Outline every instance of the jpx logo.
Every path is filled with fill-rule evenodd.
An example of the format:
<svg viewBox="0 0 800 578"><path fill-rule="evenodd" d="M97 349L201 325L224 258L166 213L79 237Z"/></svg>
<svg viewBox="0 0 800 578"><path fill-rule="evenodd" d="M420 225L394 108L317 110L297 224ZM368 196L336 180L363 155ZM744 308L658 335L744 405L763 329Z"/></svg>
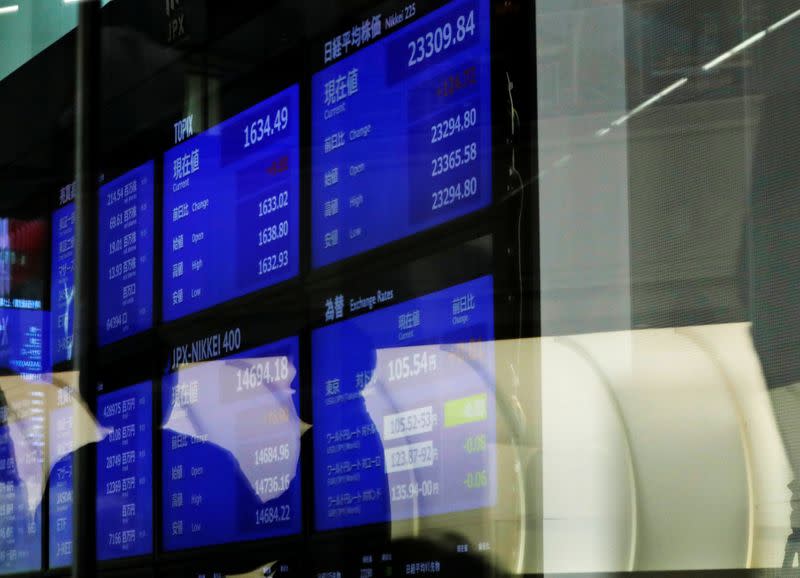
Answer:
<svg viewBox="0 0 800 578"><path fill-rule="evenodd" d="M186 36L185 23L185 13L182 4L182 0L165 0L165 11L167 19L167 43L174 43Z"/></svg>

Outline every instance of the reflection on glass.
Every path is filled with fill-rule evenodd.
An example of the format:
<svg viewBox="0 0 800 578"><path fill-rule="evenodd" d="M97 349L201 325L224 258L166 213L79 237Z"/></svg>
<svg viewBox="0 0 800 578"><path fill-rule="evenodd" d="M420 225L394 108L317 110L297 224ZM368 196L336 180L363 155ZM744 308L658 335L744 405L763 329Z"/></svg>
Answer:
<svg viewBox="0 0 800 578"><path fill-rule="evenodd" d="M798 487L791 473L797 466L797 322L797 149L796 144L798 6L793 0L756 0L746 3L612 0L600 2L538 0L537 9L538 138L542 298L542 430L543 572L562 572L773 567L796 563Z"/></svg>
<svg viewBox="0 0 800 578"><path fill-rule="evenodd" d="M28 411L26 416L16 415L5 403L4 397L0 418L0 572L7 574L41 569L42 549L42 526L38 509L43 487L44 443L43 418L41 414Z"/></svg>
<svg viewBox="0 0 800 578"><path fill-rule="evenodd" d="M55 406L49 413L49 462L50 466L49 487L49 566L55 568L68 566L72 563L73 540L72 529L73 505L73 452L76 448L74 399L69 387L57 389Z"/></svg>
<svg viewBox="0 0 800 578"><path fill-rule="evenodd" d="M758 49L738 47L752 53L758 67L752 77L759 89L758 122L754 124L746 244L744 251L749 261L749 277L743 281L749 292L753 342L757 351L790 470L789 495L784 497L789 509L782 522L789 525L783 559L784 568L800 565L800 431L797 424L800 419L800 342L797 337L800 326L800 304L796 292L800 275L798 252L800 248L800 202L797 198L799 149L794 145L798 127L797 117L800 88L796 63L799 55L797 37L800 24L795 3L777 2L763 7L764 20L757 25L769 24L749 39L759 44Z"/></svg>
<svg viewBox="0 0 800 578"><path fill-rule="evenodd" d="M4 415L12 416L8 427L16 458L17 471L26 489L28 505L34 521L39 525L37 543L41 542L41 528L44 496L49 494L49 568L68 567L72 560L73 543L72 526L73 493L72 462L75 449L97 442L108 432L100 428L87 407L73 391L78 374L74 372L45 373L34 376L28 375L0 377L0 394ZM47 492L43 481L45 455L47 459ZM21 462L20 451L26 457Z"/></svg>
<svg viewBox="0 0 800 578"><path fill-rule="evenodd" d="M163 428L163 538L166 549L171 550L237 541L245 541L297 533L301 527L301 494L299 470L301 424L299 418L298 369L299 343L297 338L289 338L220 360L183 366L164 378L162 397L166 412Z"/></svg>

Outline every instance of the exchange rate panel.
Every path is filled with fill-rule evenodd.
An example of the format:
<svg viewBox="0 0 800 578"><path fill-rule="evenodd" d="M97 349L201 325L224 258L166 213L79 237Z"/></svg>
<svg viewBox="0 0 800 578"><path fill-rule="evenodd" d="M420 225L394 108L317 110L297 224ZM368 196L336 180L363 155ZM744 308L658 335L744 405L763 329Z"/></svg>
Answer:
<svg viewBox="0 0 800 578"><path fill-rule="evenodd" d="M165 155L164 180L163 319L169 321L292 278L299 273L299 123L299 86L293 86L173 148Z"/></svg>
<svg viewBox="0 0 800 578"><path fill-rule="evenodd" d="M381 301L392 299L392 292L382 291L366 299L332 300L325 319L345 319L315 330L312 336L312 389L314 457L315 523L317 530L328 530L493 507L495 500L495 461L493 453L495 431L494 309L492 276L486 276L380 309ZM364 311L347 319L348 314Z"/></svg>
<svg viewBox="0 0 800 578"><path fill-rule="evenodd" d="M97 414L102 426L109 431L97 446L97 491L96 495L97 527L97 559L102 561L150 554L153 546L153 490L152 451L153 445L152 422L152 383L148 381L99 396Z"/></svg>
<svg viewBox="0 0 800 578"><path fill-rule="evenodd" d="M299 371L299 339L292 337L238 352L242 342L239 329L231 329L175 348L172 358L172 372L164 377L162 398L165 411L162 438L162 503L163 519L162 538L165 551L173 551L236 542L250 541L298 534L302 528L300 466Z"/></svg>
<svg viewBox="0 0 800 578"><path fill-rule="evenodd" d="M456 0L426 15L417 16L414 2L399 11L381 13L324 43L324 63L330 65L313 76L312 87L312 266L323 266L439 225L489 205L492 197L490 47L489 0Z"/></svg>
<svg viewBox="0 0 800 578"><path fill-rule="evenodd" d="M98 243L98 337L101 347L150 328L153 320L153 291L154 163L151 161L107 183L100 188Z"/></svg>

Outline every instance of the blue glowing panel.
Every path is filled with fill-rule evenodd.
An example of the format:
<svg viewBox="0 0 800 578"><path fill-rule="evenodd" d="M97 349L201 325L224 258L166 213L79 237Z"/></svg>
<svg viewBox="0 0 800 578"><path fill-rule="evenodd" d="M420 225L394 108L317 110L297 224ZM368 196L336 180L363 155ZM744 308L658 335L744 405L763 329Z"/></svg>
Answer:
<svg viewBox="0 0 800 578"><path fill-rule="evenodd" d="M110 431L97 447L97 556L100 561L149 554L152 550L153 539L152 460L153 437L152 432L152 383L149 381L98 397L98 418L102 426Z"/></svg>
<svg viewBox="0 0 800 578"><path fill-rule="evenodd" d="M312 378L315 510L316 529L326 530L476 509L495 505L495 459L491 449L495 439L495 387L492 278L487 276L406 302L377 310L315 330L312 337Z"/></svg>
<svg viewBox="0 0 800 578"><path fill-rule="evenodd" d="M316 268L422 231L489 205L491 201L491 120L488 0L456 0L389 35L385 24L370 27L371 38L378 32L382 39L354 53L351 38L348 56L312 77L312 262ZM341 52L341 37L326 45L326 62L336 58L336 45Z"/></svg>
<svg viewBox="0 0 800 578"><path fill-rule="evenodd" d="M51 291L51 317L52 365L72 359L73 347L74 309L73 303L74 293L75 225L75 204L71 203L56 210L53 215L52 228Z"/></svg>
<svg viewBox="0 0 800 578"><path fill-rule="evenodd" d="M40 381L42 373L46 370L47 351L47 312L37 310L0 308L0 367L8 369L30 381Z"/></svg>
<svg viewBox="0 0 800 578"><path fill-rule="evenodd" d="M149 162L102 186L100 190L99 208L98 335L100 345L106 345L150 328L152 324L153 288L153 244L154 162Z"/></svg>
<svg viewBox="0 0 800 578"><path fill-rule="evenodd" d="M282 92L170 150L165 156L163 299L163 318L169 321L294 277L299 270L299 87L295 85Z"/></svg>
<svg viewBox="0 0 800 578"><path fill-rule="evenodd" d="M31 418L19 419L6 424L7 408L2 408L3 423L0 428L0 574L10 574L40 570L42 563L42 526L39 506L43 495L43 463L44 434L42 422Z"/></svg>
<svg viewBox="0 0 800 578"><path fill-rule="evenodd" d="M163 407L168 408L162 437L163 475L163 543L166 551L260 539L299 533L301 529L300 432L298 384L299 340L293 337L218 360L188 365L165 377L163 388Z"/></svg>
<svg viewBox="0 0 800 578"><path fill-rule="evenodd" d="M49 463L51 464L49 478L49 554L50 568L68 567L72 561L73 542L72 538L73 494L72 462L74 446L73 435L73 409L67 389L59 390L58 403L59 407L51 412L49 426Z"/></svg>

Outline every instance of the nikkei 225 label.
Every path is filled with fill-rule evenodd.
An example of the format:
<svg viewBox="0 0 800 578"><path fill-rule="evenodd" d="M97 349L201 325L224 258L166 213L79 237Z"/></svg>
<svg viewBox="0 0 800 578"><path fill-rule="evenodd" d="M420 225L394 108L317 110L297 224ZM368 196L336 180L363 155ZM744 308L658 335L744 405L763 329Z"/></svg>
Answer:
<svg viewBox="0 0 800 578"><path fill-rule="evenodd" d="M312 220L312 258L314 267L322 266L443 223L483 207L491 203L491 119L489 25L488 0L460 0L451 3L325 69L313 77ZM391 22L388 13L382 15L381 34L388 34Z"/></svg>
<svg viewBox="0 0 800 578"><path fill-rule="evenodd" d="M294 277L299 270L299 87L295 85L176 147L165 154L163 294L163 319L169 321Z"/></svg>
<svg viewBox="0 0 800 578"><path fill-rule="evenodd" d="M98 336L101 345L105 345L150 328L152 324L153 266L153 192L154 162L149 162L102 186L100 190L99 209Z"/></svg>

